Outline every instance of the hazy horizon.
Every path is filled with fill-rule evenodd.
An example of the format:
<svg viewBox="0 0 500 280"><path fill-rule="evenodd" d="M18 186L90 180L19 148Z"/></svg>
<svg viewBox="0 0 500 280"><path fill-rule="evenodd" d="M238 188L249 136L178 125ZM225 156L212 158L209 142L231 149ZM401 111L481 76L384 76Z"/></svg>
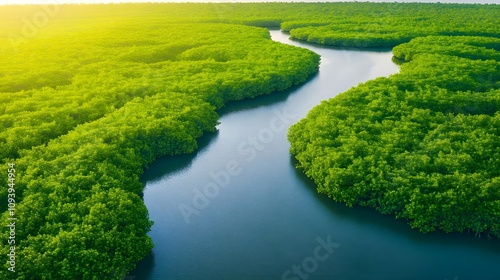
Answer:
<svg viewBox="0 0 500 280"><path fill-rule="evenodd" d="M220 0L148 0L5 0L0 2L0 5L15 5L38 4L105 4L128 3L146 3L150 2L155 3L177 3L181 2L186 3L201 3L205 2L216 3L231 3L238 2L242 3L249 2L312 2L310 3L319 2L354 2L354 0L349 1L341 0L260 0L242 1ZM358 1L361 2L411 2L432 3L436 2L447 3L463 3L492 4L500 4L500 0L371 0L369 1Z"/></svg>

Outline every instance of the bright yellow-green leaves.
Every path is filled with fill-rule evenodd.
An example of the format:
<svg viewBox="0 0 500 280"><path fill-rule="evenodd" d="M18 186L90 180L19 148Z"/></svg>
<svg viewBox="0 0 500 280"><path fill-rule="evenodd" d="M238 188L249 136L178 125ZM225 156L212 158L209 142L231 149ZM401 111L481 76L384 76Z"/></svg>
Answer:
<svg viewBox="0 0 500 280"><path fill-rule="evenodd" d="M61 7L61 18L55 17L36 37L17 45L17 52L9 51L0 54L0 160L5 167L9 161L15 162L17 171L16 186L16 260L17 274L11 274L6 268L0 271L1 279L120 279L151 251L153 245L147 234L151 226L146 208L140 197L143 186L139 181L139 176L147 165L158 157L193 152L197 147L197 138L207 131L214 131L218 118L216 111L227 102L272 93L303 82L318 70L319 56L309 51L271 41L267 29L222 23L191 22L159 15L153 10L137 10L135 5L119 5L110 15L105 13L109 6L84 7L74 19L64 18L63 9L73 10L74 6ZM6 200L7 188L0 190L1 200ZM2 246L1 253L6 256L9 246ZM0 172L0 177L5 183L7 172ZM8 213L1 215L5 221Z"/></svg>
<svg viewBox="0 0 500 280"><path fill-rule="evenodd" d="M121 279L153 246L147 234L151 226L145 206L140 197L143 186L138 179L144 168L157 157L192 152L197 148L196 139L205 132L214 130L218 118L216 110L228 102L271 93L304 82L318 70L319 56L309 51L272 42L266 29L241 25L281 27L297 38L323 44L360 47L396 45L416 37L431 35L470 35L460 39L444 37L419 38L393 50L397 57L411 62L402 67L401 74L362 85L315 109L289 132L293 153L306 173L316 181L320 191L348 204L368 205L410 220L412 225L426 231L438 228L448 231L471 230L499 235L499 144L498 40L479 36L498 37L498 5L480 5L332 3L258 4L219 3L215 4L155 4L28 6L0 7L0 163L16 161L16 213L19 219L16 229L17 275L0 269L1 279ZM32 22L37 13L47 13L47 23ZM6 182L7 171L0 167L0 181ZM2 238L1 255L7 255L6 241ZM2 187L0 199L6 200L6 189Z"/></svg>
<svg viewBox="0 0 500 280"><path fill-rule="evenodd" d="M339 5L335 13L318 15L305 20L286 21L282 24L282 28L289 31L292 38L303 40L313 43L329 45L339 47L393 47L409 41L413 38L432 35L446 35L489 36L496 37L498 33L498 26L495 22L500 13L500 9L498 5L483 6L479 5L435 4L409 4L386 3L375 6L371 5L359 5L353 4ZM477 18L476 14L482 14L481 18Z"/></svg>

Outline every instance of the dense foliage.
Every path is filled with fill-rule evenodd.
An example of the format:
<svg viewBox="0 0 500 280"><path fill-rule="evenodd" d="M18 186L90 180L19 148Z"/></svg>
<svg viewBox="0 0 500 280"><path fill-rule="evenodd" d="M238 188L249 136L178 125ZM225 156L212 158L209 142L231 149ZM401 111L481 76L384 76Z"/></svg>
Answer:
<svg viewBox="0 0 500 280"><path fill-rule="evenodd" d="M305 81L318 70L319 57L312 52L272 42L266 30L242 25L281 27L295 38L317 43L341 46L393 46L425 35L465 35L482 37L440 37L418 38L393 50L400 59L411 61L403 66L399 76L367 83L316 109L290 132L294 153L309 176L313 177L322 191L341 201L373 206L382 211L411 219L413 225L427 231L439 227L449 231L470 228L478 232L490 231L498 235L498 156L498 131L498 40L484 36L498 37L497 22L499 7L494 5L397 4L342 3L250 4L219 3L215 4L152 4L0 6L0 164L0 181L7 182L9 163L15 162L16 273L8 272L8 262L0 272L1 279L119 279L150 251L152 244L146 234L152 225L141 197L142 186L138 179L144 168L157 157L191 152L197 148L196 139L205 132L214 130L218 117L216 111L227 102L279 91ZM0 188L2 219L7 221L7 188ZM6 256L10 250L7 238L2 238L1 255ZM9 227L3 227L2 236L8 236ZM425 216L426 205L432 206Z"/></svg>
<svg viewBox="0 0 500 280"><path fill-rule="evenodd" d="M395 46L420 36L439 35L498 36L498 21L499 5L420 3L345 3L241 3L169 4L140 4L102 5L98 8L88 5L62 5L58 8L57 19L62 20L100 18L112 19L114 15L121 16L126 15L130 18L145 16L159 18L164 22L220 22L269 27L280 27L285 31L289 31L292 38L308 41L314 43L336 46L365 47ZM4 20L9 20L8 25L19 34L25 24L20 15L28 8L11 7L0 13ZM0 37L0 43L5 39L5 44L0 44L0 52L10 50L10 36ZM14 45L22 44L23 38L13 37ZM86 27L81 26L77 28L96 28L89 20ZM31 8L30 15L36 14L40 9ZM67 26L60 26L61 29L68 31Z"/></svg>
<svg viewBox="0 0 500 280"><path fill-rule="evenodd" d="M447 232L472 230L477 233L500 237L500 111L500 62L498 54L500 47L500 39L488 37L470 37L430 36L415 39L408 43L395 47L393 52L398 59L409 61L401 66L400 73L387 78L380 78L358 86L314 108L307 117L291 128L289 138L292 144L291 152L296 156L300 168L317 183L319 192L325 193L337 201L352 205L370 206L384 213L409 220L411 226L427 232L439 229Z"/></svg>
<svg viewBox="0 0 500 280"><path fill-rule="evenodd" d="M56 22L41 35L19 45L17 51L1 57L0 76L0 150L2 166L1 181L6 182L8 163L14 162L16 171L15 190L15 235L16 273L8 271L9 263L0 272L1 279L121 279L141 259L151 251L152 243L147 234L151 226L146 208L141 198L143 187L138 178L147 165L160 156L193 152L197 146L196 139L206 131L214 131L218 117L216 110L228 101L249 98L285 89L302 82L317 71L319 56L309 51L271 41L267 29L228 24L175 22L154 17L129 19L125 16L112 15L113 23L103 16L93 19L92 27L84 26L87 21L82 19L65 22ZM7 188L1 188L3 220L7 222ZM2 238L1 254L5 257L11 250L7 238ZM3 227L2 236L9 236L9 228Z"/></svg>
<svg viewBox="0 0 500 280"><path fill-rule="evenodd" d="M439 35L498 36L498 24L496 19L500 11L498 6L459 5L435 4L430 5L412 4L403 5L395 3L386 3L385 6L368 7L364 10L348 13L340 13L328 19L316 18L312 21L292 21L282 24L283 30L289 30L292 38L320 44L342 47L392 47L409 41L413 38L432 35ZM469 13L476 13L482 15L480 19Z"/></svg>

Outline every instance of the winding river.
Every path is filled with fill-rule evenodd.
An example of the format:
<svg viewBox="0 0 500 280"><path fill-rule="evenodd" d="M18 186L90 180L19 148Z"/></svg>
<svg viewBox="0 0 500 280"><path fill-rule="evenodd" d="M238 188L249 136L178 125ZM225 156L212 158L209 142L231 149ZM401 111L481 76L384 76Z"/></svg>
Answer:
<svg viewBox="0 0 500 280"><path fill-rule="evenodd" d="M288 40L288 36L277 30L271 30L273 40L310 49L322 55L321 72L305 84L286 92L230 104L222 111L217 133L208 134L199 139L200 148L194 154L158 159L143 175L145 185L144 200L155 223L150 234L155 244L152 255L140 263L127 279L225 280L308 279L447 279L452 280L475 279L500 279L500 241L479 239L463 234L449 234L439 233L423 234L411 229L404 221L361 207L348 208L316 193L314 184L294 167L294 161L288 152L289 144L286 138L288 127L305 116L308 111L323 100L331 98L364 81L396 73L399 68L391 62L391 52L329 49Z"/></svg>

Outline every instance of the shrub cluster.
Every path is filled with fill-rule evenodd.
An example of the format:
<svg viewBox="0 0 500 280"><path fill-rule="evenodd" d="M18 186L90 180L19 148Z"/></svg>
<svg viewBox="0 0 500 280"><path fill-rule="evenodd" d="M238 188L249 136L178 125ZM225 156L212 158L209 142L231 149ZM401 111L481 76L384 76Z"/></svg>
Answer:
<svg viewBox="0 0 500 280"><path fill-rule="evenodd" d="M151 251L153 245L147 234L152 224L141 196L143 187L138 178L145 168L157 157L193 152L197 147L197 138L207 131L214 131L218 121L216 110L229 101L250 98L282 90L303 82L318 70L319 56L310 51L273 42L266 29L221 23L207 23L169 22L161 18L149 17L142 18L139 13L132 21L125 16L114 15L112 24L105 18L96 17L92 29L84 28L85 20L79 19L67 22L55 20L53 28L47 27L46 33L19 46L18 52L3 56L0 68L0 141L1 181L6 182L8 163L16 163L15 199L16 235L15 244L6 244L9 240L2 238L1 255L6 256L14 245L16 257L16 274L7 270L8 262L0 272L1 279L120 279ZM2 203L2 221L9 217L6 204ZM7 187L0 190L1 201L7 201ZM1 236L8 236L9 228L3 227ZM61 26L72 31L70 37L67 30L61 31Z"/></svg>
<svg viewBox="0 0 500 280"><path fill-rule="evenodd" d="M402 65L400 73L387 78L380 78L360 85L314 108L308 116L290 129L291 152L298 160L298 166L318 184L318 191L350 206L359 205L372 207L383 213L407 219L411 226L425 232L440 229L447 232L471 230L476 233L500 237L500 107L500 63L498 57L499 38L471 37L430 36L416 39L393 48L396 58L408 61Z"/></svg>

